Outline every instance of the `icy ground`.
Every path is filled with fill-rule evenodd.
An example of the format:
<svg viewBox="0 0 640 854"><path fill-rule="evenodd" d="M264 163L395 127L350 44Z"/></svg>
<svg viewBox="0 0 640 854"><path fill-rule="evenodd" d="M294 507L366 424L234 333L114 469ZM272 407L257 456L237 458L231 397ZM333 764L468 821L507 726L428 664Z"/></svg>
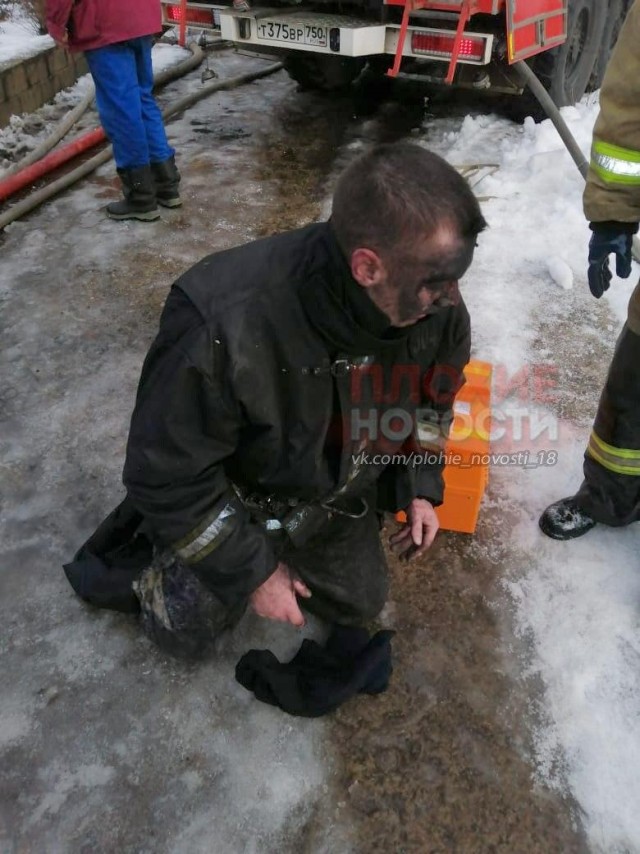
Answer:
<svg viewBox="0 0 640 854"><path fill-rule="evenodd" d="M163 840L174 851L280 851L314 801L326 804L327 777L336 758L324 722L294 722L254 702L232 680L233 661L250 645L269 645L279 654L297 647L299 636L250 621L227 644L219 664L191 671L158 658L127 621L107 614L85 614L55 569L116 501L124 438L139 368L167 288L175 274L206 252L255 237L268 199L283 195L280 225L295 225L297 199L277 186L268 155L244 163L245 179L236 182L244 131L238 114L249 109L265 123L275 112L286 129L292 118L277 100L277 92L297 97L282 76L202 104L170 127L171 138L185 160L187 212L153 226L113 225L98 210L112 191L111 167L8 230L3 248L1 298L6 304L3 382L10 405L3 451L3 571L0 577L5 614L0 643L4 671L0 747L7 780L19 792L24 839L47 842L47 851L71 851L91 842L87 809L104 810L101 793L118 781L120 802L113 826L137 824L131 801L144 797L143 827L170 821ZM592 852L640 852L640 712L638 608L640 602L639 529L595 530L573 544L550 542L537 529L537 516L549 502L571 493L579 486L582 454L605 373L638 269L597 302L590 296L584 275L588 230L581 213L582 180L549 122L519 126L493 115L427 117L410 135L457 165L496 164L500 168L476 185L490 229L480 237L475 263L462 287L473 320L474 356L494 364L494 402L502 429L493 449L544 452L542 465L494 465L474 553L499 565L507 602L493 603L515 626L520 642L504 653L530 690L537 781L573 795L580 805ZM304 843L309 851L347 851L340 802L328 813L323 832ZM584 151L588 152L597 105L593 97L563 113ZM366 122L336 142L333 174L368 142ZM62 735L77 698L86 705L79 713L80 762ZM13 611L26 574L30 581L28 607ZM14 760L25 755L33 783L23 784ZM224 122L223 130L207 145L212 112ZM192 797L187 815L176 809L186 792ZM124 784L114 769L130 766ZM122 283L121 270L129 271L130 291ZM139 240L150 242L141 262ZM246 211L243 227L231 214ZM150 839L147 850L166 850Z"/></svg>

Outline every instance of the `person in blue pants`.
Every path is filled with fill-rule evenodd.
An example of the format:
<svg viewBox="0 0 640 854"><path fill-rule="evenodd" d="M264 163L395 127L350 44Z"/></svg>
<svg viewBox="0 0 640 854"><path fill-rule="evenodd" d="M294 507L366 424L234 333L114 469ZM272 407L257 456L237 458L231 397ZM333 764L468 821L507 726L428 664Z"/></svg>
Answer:
<svg viewBox="0 0 640 854"><path fill-rule="evenodd" d="M96 102L103 127L112 144L118 174L122 182L124 199L107 205L107 215L116 220L136 219L144 221L154 221L160 217L158 203L169 208L181 205L178 187L180 176L175 163L175 151L168 143L161 113L153 97L152 34L161 29L159 0L138 0L133 5L127 0L83 0L79 3L68 0L47 0L47 24L49 32L58 43L72 50L83 50L96 88Z"/></svg>

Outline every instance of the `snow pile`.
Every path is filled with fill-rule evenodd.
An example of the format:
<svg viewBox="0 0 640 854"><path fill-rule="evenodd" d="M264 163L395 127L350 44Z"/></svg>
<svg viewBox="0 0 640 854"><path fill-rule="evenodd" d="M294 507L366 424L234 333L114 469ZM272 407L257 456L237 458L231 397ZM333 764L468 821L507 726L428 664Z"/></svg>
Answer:
<svg viewBox="0 0 640 854"><path fill-rule="evenodd" d="M54 42L49 35L37 35L37 26L33 19L28 17L19 5L13 4L10 20L0 21L0 65L10 63L20 58L33 55L52 46Z"/></svg>
<svg viewBox="0 0 640 854"><path fill-rule="evenodd" d="M536 655L530 665L532 674L537 672L545 679L549 726L538 734L537 748L540 773L553 782L558 746L564 751L564 772L574 794L586 813L585 822L596 851L640 851L640 819L637 808L640 786L637 770L640 762L640 641L638 607L640 600L640 574L638 564L638 530L598 530L576 543L540 543L532 517L514 533L521 545L541 550L537 564L508 584L519 609L521 633L534 632ZM545 494L544 483L531 484ZM550 501L565 493L556 490Z"/></svg>
<svg viewBox="0 0 640 854"><path fill-rule="evenodd" d="M550 276L555 283L564 290L570 290L573 286L573 272L567 263L560 256L551 256L547 262L547 268Z"/></svg>

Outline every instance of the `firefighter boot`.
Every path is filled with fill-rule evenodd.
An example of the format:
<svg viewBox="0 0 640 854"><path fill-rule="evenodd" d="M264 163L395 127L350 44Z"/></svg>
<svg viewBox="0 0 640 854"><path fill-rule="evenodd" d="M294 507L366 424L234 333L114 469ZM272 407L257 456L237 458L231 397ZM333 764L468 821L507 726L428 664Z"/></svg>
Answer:
<svg viewBox="0 0 640 854"><path fill-rule="evenodd" d="M182 203L179 193L178 187L181 177L175 163L175 157L173 156L161 162L151 163L151 169L155 186L156 196L158 203L163 206L170 208L179 207Z"/></svg>
<svg viewBox="0 0 640 854"><path fill-rule="evenodd" d="M118 202L112 203L107 206L107 214L111 219L122 220L134 219L144 221L155 221L161 216L158 208L152 175L149 164L143 166L129 169L117 169L118 174L122 183L124 199Z"/></svg>
<svg viewBox="0 0 640 854"><path fill-rule="evenodd" d="M558 540L568 540L582 536L595 526L596 522L590 515L580 508L574 496L557 501L550 505L542 514L539 519L539 525L544 534L551 538Z"/></svg>

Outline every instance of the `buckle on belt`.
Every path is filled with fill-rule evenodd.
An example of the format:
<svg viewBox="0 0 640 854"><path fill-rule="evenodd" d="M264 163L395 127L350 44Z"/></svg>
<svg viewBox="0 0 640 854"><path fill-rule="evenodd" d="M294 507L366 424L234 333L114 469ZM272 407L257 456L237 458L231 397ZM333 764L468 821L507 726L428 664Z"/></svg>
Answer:
<svg viewBox="0 0 640 854"><path fill-rule="evenodd" d="M335 496L337 497L328 499L320 503L320 506L331 513L353 519L359 519L364 517L369 511L369 505L367 500L362 497L356 497L352 499L346 499L342 496ZM348 501L354 501L359 502L361 508L357 511L351 511L340 508L337 504L341 499Z"/></svg>
<svg viewBox="0 0 640 854"><path fill-rule="evenodd" d="M331 374L335 377L343 377L349 374L356 367L349 359L342 358L337 359L331 364L330 369Z"/></svg>

